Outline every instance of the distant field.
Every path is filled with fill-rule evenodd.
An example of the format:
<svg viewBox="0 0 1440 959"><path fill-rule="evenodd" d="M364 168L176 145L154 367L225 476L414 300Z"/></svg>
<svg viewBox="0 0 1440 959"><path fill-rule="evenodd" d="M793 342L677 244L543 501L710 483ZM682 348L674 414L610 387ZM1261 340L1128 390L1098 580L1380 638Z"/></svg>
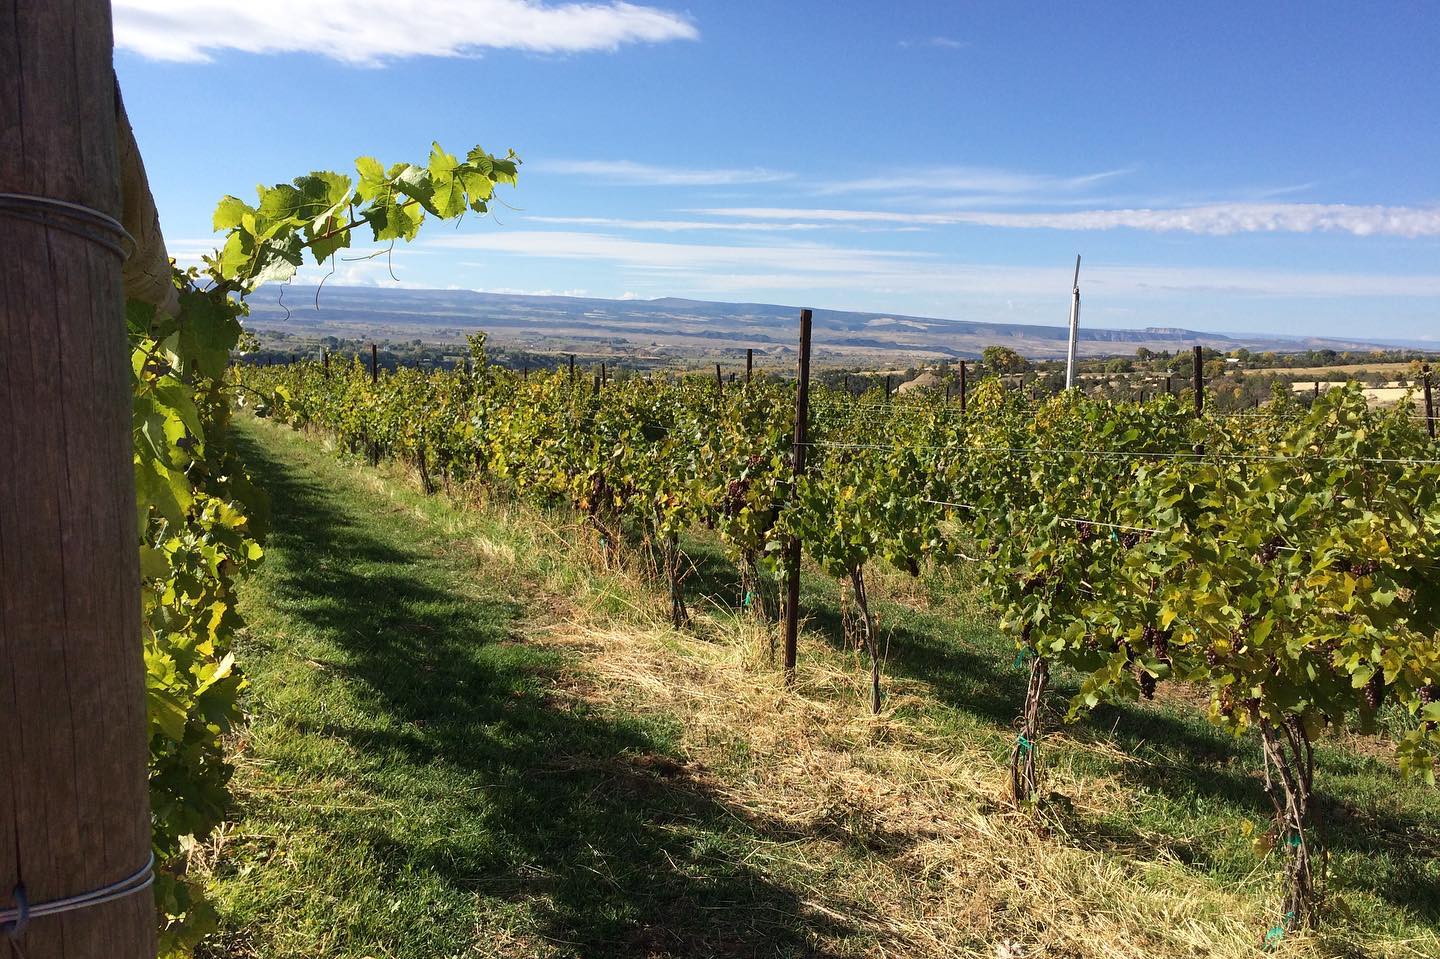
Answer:
<svg viewBox="0 0 1440 959"><path fill-rule="evenodd" d="M1362 372L1380 372L1392 374L1401 374L1409 372L1410 364L1407 360L1403 362L1379 362L1317 367L1291 368L1268 368L1246 371L1248 373L1264 374L1268 373L1319 378L1332 378L1338 375L1350 374Z"/></svg>

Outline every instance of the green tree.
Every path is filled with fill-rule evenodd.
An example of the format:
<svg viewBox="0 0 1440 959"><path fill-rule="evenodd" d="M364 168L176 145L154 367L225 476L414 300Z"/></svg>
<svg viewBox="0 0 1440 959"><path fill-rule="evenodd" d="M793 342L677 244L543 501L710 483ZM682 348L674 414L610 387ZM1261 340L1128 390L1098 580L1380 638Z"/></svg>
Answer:
<svg viewBox="0 0 1440 959"><path fill-rule="evenodd" d="M1030 362L1016 351L1008 347L993 345L985 347L982 353L982 360L986 369L999 373L1019 373L1027 371L1031 368Z"/></svg>

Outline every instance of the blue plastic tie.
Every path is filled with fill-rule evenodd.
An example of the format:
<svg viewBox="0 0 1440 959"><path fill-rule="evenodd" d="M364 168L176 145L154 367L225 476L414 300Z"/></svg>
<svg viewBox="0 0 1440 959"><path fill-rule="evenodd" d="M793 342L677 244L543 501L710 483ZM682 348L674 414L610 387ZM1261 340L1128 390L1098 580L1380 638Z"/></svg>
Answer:
<svg viewBox="0 0 1440 959"><path fill-rule="evenodd" d="M1266 933L1265 944L1267 949L1273 949L1278 942L1282 939L1289 926L1293 923L1295 916L1294 911L1290 911L1285 914L1282 924L1274 926Z"/></svg>
<svg viewBox="0 0 1440 959"><path fill-rule="evenodd" d="M16 905L17 918L0 926L0 927L11 940L19 940L25 935L30 916L28 898L23 884L15 886L13 893L13 898Z"/></svg>

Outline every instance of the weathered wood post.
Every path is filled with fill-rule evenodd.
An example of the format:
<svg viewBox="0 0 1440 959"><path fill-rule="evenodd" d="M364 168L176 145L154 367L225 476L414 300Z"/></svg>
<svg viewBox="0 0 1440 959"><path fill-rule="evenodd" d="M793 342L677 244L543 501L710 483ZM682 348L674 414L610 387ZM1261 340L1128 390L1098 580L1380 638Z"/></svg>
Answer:
<svg viewBox="0 0 1440 959"><path fill-rule="evenodd" d="M29 904L28 928L11 944L0 931L0 953L42 959L138 959L155 956L156 908L147 882L151 850L136 507L131 440L131 401L121 265L134 245L123 229L110 4L104 0L28 0L0 7L0 272L0 731L0 911ZM35 907L102 889L129 878L135 880L114 900L38 917Z"/></svg>
<svg viewBox="0 0 1440 959"><path fill-rule="evenodd" d="M811 309L802 309L800 315L800 336L795 419L792 453L792 477L796 490L806 470L808 419L808 396L810 369L812 314ZM786 598L784 614L784 670L786 684L794 682L797 662L801 551L801 543L799 537L791 536L786 545L785 561L786 583Z"/></svg>
<svg viewBox="0 0 1440 959"><path fill-rule="evenodd" d="M371 345L370 369L372 385L378 382L378 347L373 342Z"/></svg>
<svg viewBox="0 0 1440 959"><path fill-rule="evenodd" d="M575 379L575 354L569 354L569 383L573 386Z"/></svg>
<svg viewBox="0 0 1440 959"><path fill-rule="evenodd" d="M966 361L962 360L959 365L959 379L958 383L959 397L959 409L962 416L966 413L967 375L967 365Z"/></svg>
<svg viewBox="0 0 1440 959"><path fill-rule="evenodd" d="M326 349L322 348L322 356L321 358L323 373L328 378L330 374L330 357L329 353Z"/></svg>
<svg viewBox="0 0 1440 959"><path fill-rule="evenodd" d="M745 378L745 382L748 386L752 380L753 357L753 348L747 348Z"/></svg>
<svg viewBox="0 0 1440 959"><path fill-rule="evenodd" d="M721 365L717 362L715 365L715 372L717 388L717 394L723 395L724 391L724 383L721 369Z"/></svg>

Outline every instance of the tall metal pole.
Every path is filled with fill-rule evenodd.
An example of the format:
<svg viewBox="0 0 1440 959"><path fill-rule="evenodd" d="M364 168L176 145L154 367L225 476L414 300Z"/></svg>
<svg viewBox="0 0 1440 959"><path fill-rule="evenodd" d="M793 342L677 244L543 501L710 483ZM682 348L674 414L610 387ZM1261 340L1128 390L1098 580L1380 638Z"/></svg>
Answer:
<svg viewBox="0 0 1440 959"><path fill-rule="evenodd" d="M1069 332L1065 386L1067 390L1072 389L1075 384L1075 373L1080 305L1080 292L1078 284L1078 275L1080 267L1081 257L1077 254L1072 292L1072 302L1069 323Z"/></svg>
<svg viewBox="0 0 1440 959"><path fill-rule="evenodd" d="M798 363L798 376L792 457L793 479L796 491L806 469L808 401L811 343L812 313L811 309L802 309L800 315L800 339ZM784 614L784 671L787 684L794 682L797 659L798 639L798 612L800 589L801 542L797 536L791 536L786 545L786 600Z"/></svg>
<svg viewBox="0 0 1440 959"><path fill-rule="evenodd" d="M1432 388L1431 367L1427 363L1423 368L1423 388L1426 420L1428 435L1433 440L1436 436L1436 422L1435 409Z"/></svg>
<svg viewBox="0 0 1440 959"><path fill-rule="evenodd" d="M1192 384L1194 407L1194 411L1197 418L1203 414L1204 406L1203 347L1195 345L1192 352Z"/></svg>

